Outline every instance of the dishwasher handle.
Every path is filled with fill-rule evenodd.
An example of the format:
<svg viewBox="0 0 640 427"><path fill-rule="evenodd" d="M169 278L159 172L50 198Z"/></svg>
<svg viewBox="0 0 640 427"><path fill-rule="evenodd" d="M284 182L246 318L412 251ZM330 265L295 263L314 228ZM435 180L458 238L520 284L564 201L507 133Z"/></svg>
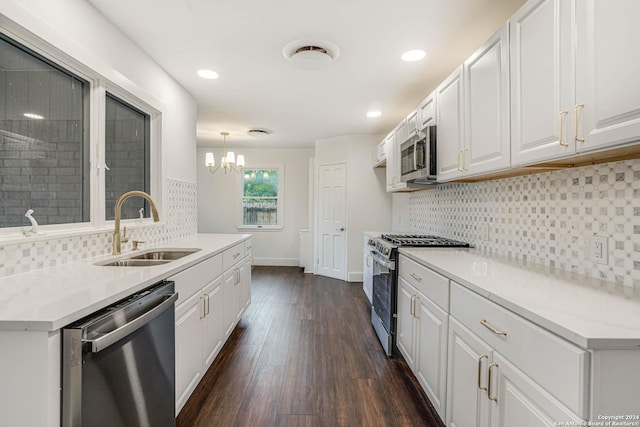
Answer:
<svg viewBox="0 0 640 427"><path fill-rule="evenodd" d="M96 339L83 339L83 343L85 343L88 352L97 353L103 350L142 327L161 314L172 305L173 305L178 298L178 293L165 294L166 299L152 309L146 312L140 316L110 332Z"/></svg>

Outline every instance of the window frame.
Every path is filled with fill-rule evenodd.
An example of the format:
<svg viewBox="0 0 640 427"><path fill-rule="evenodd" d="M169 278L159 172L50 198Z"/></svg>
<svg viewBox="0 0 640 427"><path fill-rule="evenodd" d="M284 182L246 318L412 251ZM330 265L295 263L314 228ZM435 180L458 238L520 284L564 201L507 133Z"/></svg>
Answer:
<svg viewBox="0 0 640 427"><path fill-rule="evenodd" d="M71 236L92 234L113 230L114 220L106 220L106 191L105 170L106 140L105 136L106 124L106 92L150 116L150 123L149 127L150 151L148 160L150 164L150 194L160 212L164 211L163 195L162 140L162 114L163 104L144 89L133 83L126 89L110 80L101 73L48 43L24 28L12 22L0 22L0 33L12 42L33 52L59 68L87 82L88 86L88 96L85 100L88 110L89 141L88 146L89 192L89 221L63 224L39 225L40 233L27 237L22 232L30 227L26 222L24 226L0 228L0 244L8 244L28 242ZM145 227L162 227L166 219L161 216L160 222L154 223L152 218L122 220L122 224L130 228ZM116 69L105 70L119 74ZM33 217L38 220L37 210Z"/></svg>
<svg viewBox="0 0 640 427"><path fill-rule="evenodd" d="M238 200L237 204L238 208L237 218L238 224L235 229L240 230L265 231L282 231L285 226L285 190L285 170L284 163L261 163L254 165L246 166L240 170L240 183L238 195ZM277 225L247 225L243 224L243 210L244 188L244 174L245 170L257 170L255 169L274 170L278 170Z"/></svg>

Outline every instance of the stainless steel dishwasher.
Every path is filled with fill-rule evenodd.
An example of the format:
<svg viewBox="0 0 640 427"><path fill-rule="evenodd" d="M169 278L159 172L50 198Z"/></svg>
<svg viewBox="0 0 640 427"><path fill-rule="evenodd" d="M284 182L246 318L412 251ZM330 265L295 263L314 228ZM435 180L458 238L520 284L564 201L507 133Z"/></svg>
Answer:
<svg viewBox="0 0 640 427"><path fill-rule="evenodd" d="M174 283L166 281L146 289L102 310L63 328L62 359L62 427L113 427L117 426L154 427L175 426L175 302L178 296L174 291Z"/></svg>

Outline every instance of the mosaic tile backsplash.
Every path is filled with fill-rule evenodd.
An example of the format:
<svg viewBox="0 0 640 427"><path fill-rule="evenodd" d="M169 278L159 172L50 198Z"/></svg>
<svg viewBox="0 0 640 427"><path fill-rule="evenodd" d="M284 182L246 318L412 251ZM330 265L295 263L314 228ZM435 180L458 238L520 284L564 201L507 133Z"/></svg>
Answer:
<svg viewBox="0 0 640 427"><path fill-rule="evenodd" d="M0 277L16 274L109 254L112 248L112 231L78 236L57 238L7 245L0 245ZM169 178L167 182L168 186L168 199L165 204L165 212L160 212L160 216L165 215L163 227L144 227L126 230L130 241L139 240L146 242L141 247L156 245L176 239L187 238L197 234L197 188L196 183Z"/></svg>
<svg viewBox="0 0 640 427"><path fill-rule="evenodd" d="M431 233L468 242L482 250L614 282L640 289L640 159L624 161L478 183L453 183L440 185L434 189L412 193L409 199L409 222L412 232ZM608 242L608 263L604 265L590 262L587 256L587 240L589 236L606 237Z"/></svg>

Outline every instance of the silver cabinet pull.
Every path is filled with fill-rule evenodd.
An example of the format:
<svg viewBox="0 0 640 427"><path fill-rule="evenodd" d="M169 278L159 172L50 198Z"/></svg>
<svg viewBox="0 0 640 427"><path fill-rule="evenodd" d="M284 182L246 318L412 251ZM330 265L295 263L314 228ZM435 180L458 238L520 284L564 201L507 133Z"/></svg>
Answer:
<svg viewBox="0 0 640 427"><path fill-rule="evenodd" d="M205 293L205 298L206 308L205 315L209 315L210 311L210 295Z"/></svg>
<svg viewBox="0 0 640 427"><path fill-rule="evenodd" d="M422 280L421 276L418 275L414 273L412 273L409 275L417 281L420 282L422 282Z"/></svg>
<svg viewBox="0 0 640 427"><path fill-rule="evenodd" d="M500 335L507 336L507 332L498 330L494 327L488 323L486 319L482 319L481 321L480 319L480 323L488 329L495 334Z"/></svg>
<svg viewBox="0 0 640 427"><path fill-rule="evenodd" d="M204 296L201 296L200 299L202 302L202 309L201 313L200 318L201 319L205 318L207 313L206 312L206 301Z"/></svg>
<svg viewBox="0 0 640 427"><path fill-rule="evenodd" d="M415 304L414 306L415 298L417 296L413 295L411 297L410 310L410 314L415 317Z"/></svg>
<svg viewBox="0 0 640 427"><path fill-rule="evenodd" d="M493 363L489 365L488 370L488 389L487 391L489 400L495 401L497 404L497 395L493 396L491 395L492 393L492 368L497 367L495 368L499 368L497 363Z"/></svg>
<svg viewBox="0 0 640 427"><path fill-rule="evenodd" d="M239 251L237 254L236 252L233 256L234 260L235 259L240 255Z"/></svg>
<svg viewBox="0 0 640 427"><path fill-rule="evenodd" d="M482 387L481 382L482 362L483 359L488 359L488 355L483 355L479 357L478 362L478 373L477 378L478 388L481 390L487 391L488 390L487 386Z"/></svg>

